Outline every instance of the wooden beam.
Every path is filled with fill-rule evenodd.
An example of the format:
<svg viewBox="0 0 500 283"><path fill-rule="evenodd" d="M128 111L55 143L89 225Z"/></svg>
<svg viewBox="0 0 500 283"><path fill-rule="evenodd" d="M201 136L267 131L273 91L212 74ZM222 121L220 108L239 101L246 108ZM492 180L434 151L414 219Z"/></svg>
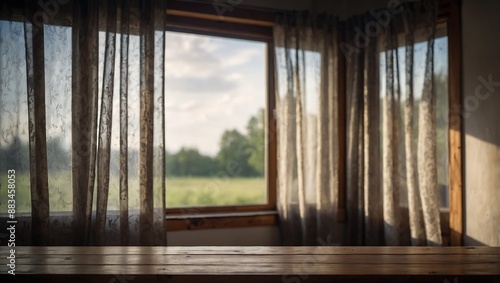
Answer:
<svg viewBox="0 0 500 283"><path fill-rule="evenodd" d="M265 122L267 136L266 137L266 160L267 164L266 171L268 206L272 208L272 210L276 210L277 206L277 187L278 181L277 168L278 164L277 157L277 123L275 115L276 107L275 72L275 61L274 50L275 48L273 40L269 40L267 46L267 114L266 124Z"/></svg>
<svg viewBox="0 0 500 283"><path fill-rule="evenodd" d="M241 24L258 26L267 27L272 27L274 23L269 21L240 18L227 16L221 16L210 14L194 12L185 11L177 10L167 10L167 15L172 15L193 18L217 21L235 23Z"/></svg>
<svg viewBox="0 0 500 283"><path fill-rule="evenodd" d="M450 245L455 246L462 245L463 221L463 215L462 208L463 204L462 169L462 141L461 100L461 72L462 68L461 63L461 34L460 5L459 0L455 0L450 2L450 12L447 23L448 29L449 51L449 148L449 186L450 208Z"/></svg>

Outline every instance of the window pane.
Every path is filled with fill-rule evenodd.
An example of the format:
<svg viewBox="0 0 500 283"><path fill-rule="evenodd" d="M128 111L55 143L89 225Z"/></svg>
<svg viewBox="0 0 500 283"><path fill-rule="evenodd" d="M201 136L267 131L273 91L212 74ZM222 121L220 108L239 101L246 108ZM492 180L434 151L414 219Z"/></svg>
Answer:
<svg viewBox="0 0 500 283"><path fill-rule="evenodd" d="M266 43L174 32L167 32L166 57L166 139L167 207L263 204L267 202L267 188L265 178L265 148L266 78Z"/></svg>
<svg viewBox="0 0 500 283"><path fill-rule="evenodd" d="M16 190L16 212L31 212L30 181L29 145L28 112L26 74L26 63L24 45L24 26L22 22L6 21L0 21L0 118L0 213L6 213L8 201L7 192L7 170L15 170Z"/></svg>
<svg viewBox="0 0 500 283"><path fill-rule="evenodd" d="M71 110L72 66L71 62L72 58L72 41L71 43L72 32L70 27L50 25L44 25L44 32L45 74L45 91L47 154L49 197L51 211L71 211L73 200L71 169L72 128L71 124L72 120Z"/></svg>
<svg viewBox="0 0 500 283"><path fill-rule="evenodd" d="M443 37L437 38L436 37L434 49L435 58L434 69L434 82L436 98L436 107L437 159L438 193L440 208L449 208L449 161L448 125L449 103L448 80L448 36Z"/></svg>
<svg viewBox="0 0 500 283"><path fill-rule="evenodd" d="M0 61L0 113L0 175L0 192L4 193L3 186L7 184L6 173L8 169L14 169L16 173L16 207L18 212L31 212L29 139L26 73L26 60L24 36L24 24L20 22L0 21L0 54L2 54ZM46 135L49 199L51 211L70 211L72 207L71 161L71 94L71 70L71 27L44 25L44 55ZM3 194L0 198L0 211L6 211L7 198Z"/></svg>

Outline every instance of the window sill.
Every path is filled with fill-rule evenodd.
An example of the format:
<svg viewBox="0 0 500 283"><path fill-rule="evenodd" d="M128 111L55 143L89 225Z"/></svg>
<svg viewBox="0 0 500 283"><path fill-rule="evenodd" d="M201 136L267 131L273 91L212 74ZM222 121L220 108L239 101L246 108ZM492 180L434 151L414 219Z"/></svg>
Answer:
<svg viewBox="0 0 500 283"><path fill-rule="evenodd" d="M255 212L242 212L220 213L189 214L175 215L166 215L167 231L198 230L204 229L225 228L247 227L264 226L270 226L277 225L278 221L278 215L277 211L259 211Z"/></svg>

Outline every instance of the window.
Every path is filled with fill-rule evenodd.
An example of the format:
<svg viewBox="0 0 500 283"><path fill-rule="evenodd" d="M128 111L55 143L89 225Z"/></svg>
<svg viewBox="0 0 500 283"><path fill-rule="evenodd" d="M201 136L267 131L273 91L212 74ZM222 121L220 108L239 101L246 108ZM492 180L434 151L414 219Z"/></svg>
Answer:
<svg viewBox="0 0 500 283"><path fill-rule="evenodd" d="M166 30L165 92L167 213L171 215L197 214L206 212L271 211L275 209L275 133L272 113L274 106L272 68L272 21L268 19L264 27L251 20L235 23L230 18L221 23L212 5L176 3L177 7L169 7ZM71 97L72 47L72 26L66 22L61 23L51 19L50 24L44 24L45 70L46 100L47 132L47 155L49 170L49 197L51 211L71 212L72 208L71 152L72 148L71 121ZM0 60L0 87L5 94L0 99L1 108L16 108L0 114L1 129L8 129L0 140L0 156L17 169L17 185L29 188L29 170L28 129L24 51L4 43L1 54L7 54L9 60ZM135 68L129 68L128 103L130 128L128 134L129 209L139 209L138 159L139 155L139 101L136 95L139 90L138 60L129 62ZM120 67L119 54L116 54L115 64L113 109L112 120L113 128L111 137L109 195L107 206L110 212L119 210L120 159L119 75ZM24 43L23 22L1 21L0 33L11 41ZM106 32L99 31L98 104L101 109ZM31 212L30 190L22 190L17 195L19 212ZM138 58L140 39L132 26L130 34L129 58ZM200 8L204 14L215 14L211 20L177 14ZM0 209L6 211L6 202L0 200ZM120 50L119 34L116 38L116 50ZM5 183L4 176L0 174L0 182ZM2 162L0 166L4 172L6 164ZM255 18L252 13L245 18ZM9 125L21 125L15 129ZM158 69L155 61L155 76ZM155 42L155 49L161 44Z"/></svg>
<svg viewBox="0 0 500 283"><path fill-rule="evenodd" d="M5 43L0 45L0 52L2 56L0 63L0 109L0 127L2 134L0 141L0 183L0 187L7 183L6 175L7 169L14 169L16 173L16 185L18 189L16 195L17 211L21 213L31 212L29 145L28 111L25 50L16 44L24 45L25 40L22 22L10 21L0 21L0 34ZM66 26L44 24L45 72L45 90L48 95L45 99L46 115L46 136L49 195L50 206L53 211L71 211L72 207L71 162L71 134L66 131L71 128L71 94L71 75L71 54L72 50L71 41L71 28ZM7 199L2 196L0 200L0 210L2 214L7 211Z"/></svg>
<svg viewBox="0 0 500 283"><path fill-rule="evenodd" d="M210 15L211 5L204 6L200 13L194 13L196 6L183 7L181 3L173 3L178 6L168 9L166 43L166 96L167 210L171 220L195 214L226 212L242 212L273 211L276 205L276 133L273 113L274 103L272 17L263 22L258 21L259 13L251 16L245 15L240 18L225 17L221 23L219 16ZM247 214L240 217L249 225L253 223L275 223L275 215L251 216ZM169 223L169 229L177 229L176 223ZM184 16L184 10L191 10L190 14ZM213 18L206 20L207 15Z"/></svg>
<svg viewBox="0 0 500 283"><path fill-rule="evenodd" d="M167 207L247 205L267 204L265 137L266 97L266 59L267 43L261 42L179 32L166 32L166 117L167 181Z"/></svg>
<svg viewBox="0 0 500 283"><path fill-rule="evenodd" d="M166 205L173 214L202 212L211 206L211 211L218 211L218 207L253 206L268 206L268 185L266 178L268 168L266 150L268 89L266 77L268 42L199 34L188 31L166 31L165 69L166 187ZM136 114L139 104L136 93L139 88L139 77L135 68L129 68L129 75L132 79L128 88L137 91L129 95L129 127L128 140L129 192L131 196L129 207L139 209L139 181L137 173L139 169L139 121ZM119 127L113 129L111 147L111 165L108 210L119 210ZM105 32L100 32L99 76L101 83L104 65ZM118 93L115 89L113 124L119 125ZM131 35L129 52L134 53L139 51L139 36ZM115 73L119 72L119 60L115 60ZM119 85L119 77L115 75L115 85Z"/></svg>

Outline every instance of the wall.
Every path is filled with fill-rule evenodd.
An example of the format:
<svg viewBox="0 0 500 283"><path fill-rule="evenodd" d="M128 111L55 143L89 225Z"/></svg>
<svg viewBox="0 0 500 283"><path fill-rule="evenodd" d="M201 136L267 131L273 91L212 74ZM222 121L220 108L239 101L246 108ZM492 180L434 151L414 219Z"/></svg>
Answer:
<svg viewBox="0 0 500 283"><path fill-rule="evenodd" d="M278 227L264 226L262 227L234 228L207 229L205 230L193 230L170 232L167 235L169 246L267 246L280 245L280 237Z"/></svg>
<svg viewBox="0 0 500 283"><path fill-rule="evenodd" d="M463 74L463 96L467 106L465 115L470 114L464 120L465 144L465 245L471 245L484 244L494 246L500 246L500 18L497 13L500 9L500 0L463 0L462 6ZM483 86L476 98L476 88L482 86L481 77L488 80L488 76L492 76L492 81L497 83L489 91Z"/></svg>

